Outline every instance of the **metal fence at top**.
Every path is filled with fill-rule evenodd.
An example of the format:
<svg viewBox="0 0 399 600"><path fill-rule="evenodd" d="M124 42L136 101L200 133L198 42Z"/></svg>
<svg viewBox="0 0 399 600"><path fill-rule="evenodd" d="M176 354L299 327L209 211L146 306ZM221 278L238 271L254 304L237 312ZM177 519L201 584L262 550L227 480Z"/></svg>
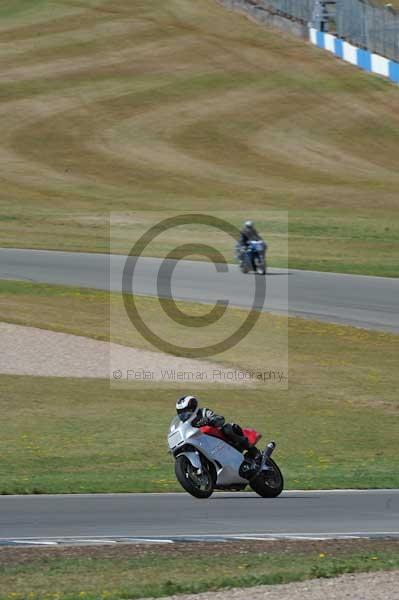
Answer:
<svg viewBox="0 0 399 600"><path fill-rule="evenodd" d="M311 21L315 2L315 0L257 0L255 4L262 5L267 8L270 8L277 12L290 16L306 24Z"/></svg>
<svg viewBox="0 0 399 600"><path fill-rule="evenodd" d="M399 11L392 8L389 4L384 6L376 4L371 0L337 0L332 21L328 26L329 31L336 31L338 36L356 45L395 60L399 60ZM260 5L282 14L288 15L306 24L315 22L315 16L321 5L325 4L330 5L335 3L316 0L248 0L253 4Z"/></svg>
<svg viewBox="0 0 399 600"><path fill-rule="evenodd" d="M399 12L388 6L374 5L370 1L360 0L337 0L336 13L336 32L338 36L352 42L356 45L387 57L394 60L399 60Z"/></svg>

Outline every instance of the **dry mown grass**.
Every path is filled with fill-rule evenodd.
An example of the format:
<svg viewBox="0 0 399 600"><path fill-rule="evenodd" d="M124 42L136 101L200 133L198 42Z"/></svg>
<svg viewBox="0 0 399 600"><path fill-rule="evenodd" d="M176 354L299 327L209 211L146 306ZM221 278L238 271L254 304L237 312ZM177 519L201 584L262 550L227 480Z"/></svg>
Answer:
<svg viewBox="0 0 399 600"><path fill-rule="evenodd" d="M47 1L13 3L7 0L1 5L0 111L1 245L108 251L108 233L105 216L110 209L122 215L129 210L173 208L190 209L290 208L292 221L292 265L361 272L397 273L392 256L397 249L398 233L393 217L398 205L399 178L397 151L399 141L398 90L391 84L354 70L296 39L260 27L218 6L213 0L161 2L106 0L55 3Z"/></svg>
<svg viewBox="0 0 399 600"><path fill-rule="evenodd" d="M372 0L372 3L375 4L384 6L389 5L393 6L394 8L398 10L399 8L399 0L389 0L391 1L383 0Z"/></svg>

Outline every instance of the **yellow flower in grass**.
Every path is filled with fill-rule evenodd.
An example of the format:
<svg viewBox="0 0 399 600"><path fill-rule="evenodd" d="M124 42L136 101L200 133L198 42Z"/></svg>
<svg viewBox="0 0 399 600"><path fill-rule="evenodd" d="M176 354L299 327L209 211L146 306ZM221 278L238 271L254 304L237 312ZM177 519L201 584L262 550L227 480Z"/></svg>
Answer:
<svg viewBox="0 0 399 600"><path fill-rule="evenodd" d="M319 554L320 559L321 558L325 558L326 554L322 552Z"/></svg>

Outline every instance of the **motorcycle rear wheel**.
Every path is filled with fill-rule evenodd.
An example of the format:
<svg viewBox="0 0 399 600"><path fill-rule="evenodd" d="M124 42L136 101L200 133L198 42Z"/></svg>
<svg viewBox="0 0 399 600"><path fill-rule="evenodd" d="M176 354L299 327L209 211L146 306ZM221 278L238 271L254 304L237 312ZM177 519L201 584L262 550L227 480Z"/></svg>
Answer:
<svg viewBox="0 0 399 600"><path fill-rule="evenodd" d="M272 471L262 471L259 475L249 482L252 489L254 491L263 498L274 498L282 493L284 486L284 480L281 471L276 463L270 458L268 460L268 466L272 468Z"/></svg>
<svg viewBox="0 0 399 600"><path fill-rule="evenodd" d="M194 468L189 460L186 456L182 455L176 458L175 465L175 474L178 481L183 488L191 495L197 498L209 498L212 494L214 490L213 480L210 472L204 465L202 468L202 475L197 475Z"/></svg>

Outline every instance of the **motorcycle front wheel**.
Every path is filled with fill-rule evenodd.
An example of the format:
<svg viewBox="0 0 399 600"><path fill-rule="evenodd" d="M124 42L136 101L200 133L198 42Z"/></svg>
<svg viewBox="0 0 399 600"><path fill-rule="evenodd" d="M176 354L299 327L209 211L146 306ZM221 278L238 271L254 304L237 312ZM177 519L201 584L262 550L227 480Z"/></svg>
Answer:
<svg viewBox="0 0 399 600"><path fill-rule="evenodd" d="M250 486L259 496L266 498L274 498L282 493L284 486L284 480L281 471L276 463L269 457L268 462L269 470L263 471L256 477L250 481Z"/></svg>
<svg viewBox="0 0 399 600"><path fill-rule="evenodd" d="M207 468L203 465L201 475L197 474L196 470L186 456L182 455L177 457L175 463L175 472L177 480L188 493L197 498L206 498L210 497L214 490L213 482L211 474Z"/></svg>
<svg viewBox="0 0 399 600"><path fill-rule="evenodd" d="M255 267L255 272L260 275L266 275L266 262L262 259L258 259L255 261L256 269Z"/></svg>

